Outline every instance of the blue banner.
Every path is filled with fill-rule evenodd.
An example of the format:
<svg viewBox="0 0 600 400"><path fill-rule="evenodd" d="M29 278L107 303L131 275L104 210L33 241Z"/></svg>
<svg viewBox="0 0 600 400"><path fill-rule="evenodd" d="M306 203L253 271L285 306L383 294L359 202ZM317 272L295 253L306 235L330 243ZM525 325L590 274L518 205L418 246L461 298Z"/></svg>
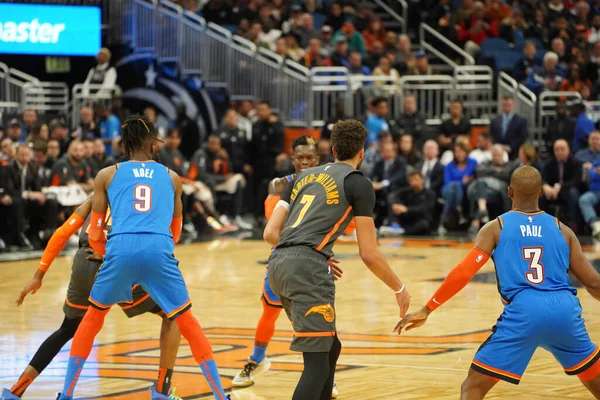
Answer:
<svg viewBox="0 0 600 400"><path fill-rule="evenodd" d="M97 54L101 46L101 9L96 7L23 4L5 4L0 4L0 54L25 54L75 56L91 56Z"/></svg>

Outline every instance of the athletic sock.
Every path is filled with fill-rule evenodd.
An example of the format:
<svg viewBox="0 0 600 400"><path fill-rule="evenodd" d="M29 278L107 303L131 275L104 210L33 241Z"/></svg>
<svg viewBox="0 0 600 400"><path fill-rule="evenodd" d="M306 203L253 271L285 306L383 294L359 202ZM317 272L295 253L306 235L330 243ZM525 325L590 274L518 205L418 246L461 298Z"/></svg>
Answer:
<svg viewBox="0 0 600 400"><path fill-rule="evenodd" d="M251 359L257 363L257 364L262 362L265 358L267 346L259 346L255 344L254 347L254 351L252 355L251 354Z"/></svg>
<svg viewBox="0 0 600 400"><path fill-rule="evenodd" d="M16 396L21 397L22 397L24 393L28 387L34 380L35 378L30 376L25 373L23 373L20 377L19 379L10 390L11 393Z"/></svg>
<svg viewBox="0 0 600 400"><path fill-rule="evenodd" d="M163 394L168 395L169 391L171 387L171 380L173 369L164 368L160 367L157 382L157 386L156 388L159 393Z"/></svg>
<svg viewBox="0 0 600 400"><path fill-rule="evenodd" d="M63 386L62 396L72 398L73 396L74 390L86 360L83 358L75 356L68 357L69 359L65 379L64 388Z"/></svg>
<svg viewBox="0 0 600 400"><path fill-rule="evenodd" d="M216 363L214 359L199 364L201 368L205 378L209 385L216 399L220 400L224 400L226 399L220 378L219 372Z"/></svg>

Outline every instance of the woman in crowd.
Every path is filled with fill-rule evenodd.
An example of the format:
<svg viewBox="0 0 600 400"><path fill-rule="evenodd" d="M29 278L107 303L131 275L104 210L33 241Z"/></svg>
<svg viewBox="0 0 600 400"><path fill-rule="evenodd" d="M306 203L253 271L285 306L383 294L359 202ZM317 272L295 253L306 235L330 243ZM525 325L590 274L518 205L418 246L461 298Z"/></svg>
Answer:
<svg viewBox="0 0 600 400"><path fill-rule="evenodd" d="M585 98L589 98L590 94L591 87L591 83L589 80L583 79L580 65L576 63L571 63L568 70L568 78L563 80L561 84L559 89L560 91L579 92Z"/></svg>
<svg viewBox="0 0 600 400"><path fill-rule="evenodd" d="M385 39L385 30L381 21L379 18L371 18L369 22L368 27L362 33L366 48L369 53L371 52L373 43L377 41L384 43Z"/></svg>
<svg viewBox="0 0 600 400"><path fill-rule="evenodd" d="M31 131L30 135L26 138L26 142L35 144L41 142L47 142L49 139L49 129L47 123L42 123L44 124L34 126Z"/></svg>
<svg viewBox="0 0 600 400"><path fill-rule="evenodd" d="M538 159L537 150L532 144L526 143L519 148L518 157L518 163L515 168L519 166L526 165L532 166L541 172L542 168L542 164Z"/></svg>
<svg viewBox="0 0 600 400"><path fill-rule="evenodd" d="M456 210L459 216L459 225L464 225L467 221L463 213L462 204L466 186L474 179L477 162L467 156L470 150L468 143L458 142L454 146L454 160L445 166L444 175L444 184L442 188L442 196L445 202L438 229L438 233L442 235L447 232L444 223L449 214Z"/></svg>
<svg viewBox="0 0 600 400"><path fill-rule="evenodd" d="M386 57L380 57L378 65L373 71L373 76L383 76L390 77L390 80L386 80L384 81L380 80L374 81L374 86L386 86L385 91L386 93L391 94L395 93L399 87L400 79L400 75L396 69L392 67L390 59Z"/></svg>
<svg viewBox="0 0 600 400"><path fill-rule="evenodd" d="M409 169L412 167L414 168L421 159L421 155L415 145L413 135L406 133L402 135L398 141L398 145L399 153L405 159Z"/></svg>

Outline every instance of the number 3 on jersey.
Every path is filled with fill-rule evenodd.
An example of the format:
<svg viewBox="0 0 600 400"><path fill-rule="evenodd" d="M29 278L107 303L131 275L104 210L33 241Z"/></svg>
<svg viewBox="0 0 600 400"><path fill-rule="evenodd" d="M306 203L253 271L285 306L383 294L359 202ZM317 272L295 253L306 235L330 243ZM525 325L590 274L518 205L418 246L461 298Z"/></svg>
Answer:
<svg viewBox="0 0 600 400"><path fill-rule="evenodd" d="M295 222L291 227L291 228L295 228L296 227L300 224L304 217L308 209L314 200L314 198L317 196L315 195L304 194L300 200L300 204L303 204L303 206L296 221Z"/></svg>
<svg viewBox="0 0 600 400"><path fill-rule="evenodd" d="M134 187L134 198L135 200L134 205L134 209L139 212L147 212L151 210L152 204L152 191L150 186L145 184L140 184Z"/></svg>
<svg viewBox="0 0 600 400"><path fill-rule="evenodd" d="M528 272L525 273L526 279L531 283L536 285L541 284L544 280L544 267L541 263L541 259L543 252L543 247L524 247L522 250L522 255L524 260L528 260L529 262Z"/></svg>

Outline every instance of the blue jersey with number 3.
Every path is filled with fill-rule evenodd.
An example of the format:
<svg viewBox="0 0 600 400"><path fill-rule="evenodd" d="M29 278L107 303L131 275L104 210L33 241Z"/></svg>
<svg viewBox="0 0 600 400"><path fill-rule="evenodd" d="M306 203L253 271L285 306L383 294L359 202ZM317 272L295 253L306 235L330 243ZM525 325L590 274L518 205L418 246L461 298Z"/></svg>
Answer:
<svg viewBox="0 0 600 400"><path fill-rule="evenodd" d="M108 198L112 215L112 228L107 238L122 234L159 234L171 236L170 225L173 217L175 192L173 182L168 170L164 165L151 161L138 162L130 161L117 164L117 170L107 190Z"/></svg>
<svg viewBox="0 0 600 400"><path fill-rule="evenodd" d="M571 285L568 273L570 262L570 250L560 228L560 224L556 218L543 212L531 213L523 213L516 211L511 211L499 216L499 222L502 228L498 244L492 256L496 269L498 288L502 298L506 303L511 302L515 295L523 290L530 289L541 291L553 291L568 290L576 294L576 290Z"/></svg>

